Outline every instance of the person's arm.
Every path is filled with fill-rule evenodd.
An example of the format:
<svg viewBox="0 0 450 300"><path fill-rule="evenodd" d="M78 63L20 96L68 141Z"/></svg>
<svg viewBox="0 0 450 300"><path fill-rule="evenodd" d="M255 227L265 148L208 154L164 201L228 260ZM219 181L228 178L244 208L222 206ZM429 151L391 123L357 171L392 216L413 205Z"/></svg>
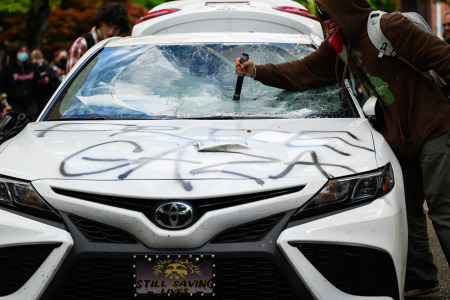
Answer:
<svg viewBox="0 0 450 300"><path fill-rule="evenodd" d="M404 16L396 14L385 14L381 20L381 29L396 51L402 56L411 64L418 69L423 71L427 71L432 69L448 83L450 83L450 45L444 41L420 28L414 24Z"/></svg>
<svg viewBox="0 0 450 300"><path fill-rule="evenodd" d="M9 71L10 65L8 64L4 66L3 67L2 72L0 76L0 83L2 86L2 93L6 93L8 96L12 98L11 92L13 87L12 76L10 76L10 72Z"/></svg>
<svg viewBox="0 0 450 300"><path fill-rule="evenodd" d="M46 72L49 79L48 86L48 90L50 94L53 94L56 90L61 82L58 76L54 70L53 69L53 68L47 65L46 66Z"/></svg>
<svg viewBox="0 0 450 300"><path fill-rule="evenodd" d="M67 64L66 67L66 74L70 72L70 71L77 62L84 54L87 50L87 43L85 39L81 37L80 36L73 44L69 51Z"/></svg>
<svg viewBox="0 0 450 300"><path fill-rule="evenodd" d="M326 39L316 51L299 60L277 64L273 64L257 65L253 67L253 62L250 61L239 66L237 60L236 71L236 75L254 76L254 79L266 85L287 90L305 90L333 82L337 81L335 69L337 54ZM342 76L343 68L343 63L339 60L339 76ZM238 69L242 67L242 72ZM254 74L256 70L256 75Z"/></svg>

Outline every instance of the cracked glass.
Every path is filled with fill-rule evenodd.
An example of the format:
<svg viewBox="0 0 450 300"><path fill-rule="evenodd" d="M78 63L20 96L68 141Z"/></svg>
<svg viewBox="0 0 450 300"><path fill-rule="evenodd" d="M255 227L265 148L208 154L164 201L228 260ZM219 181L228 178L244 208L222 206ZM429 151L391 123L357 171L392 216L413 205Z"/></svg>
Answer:
<svg viewBox="0 0 450 300"><path fill-rule="evenodd" d="M224 44L147 45L127 46L106 48L85 66L73 81L62 97L55 103L47 119L72 118L141 119L214 118L341 118L356 117L346 93L343 101L340 86L336 83L305 91L291 91L270 87L248 77L244 78L240 101L233 100L237 77L234 73L235 65L234 59L247 52L255 64L279 63L301 59L315 50L310 45L266 43L246 44Z"/></svg>

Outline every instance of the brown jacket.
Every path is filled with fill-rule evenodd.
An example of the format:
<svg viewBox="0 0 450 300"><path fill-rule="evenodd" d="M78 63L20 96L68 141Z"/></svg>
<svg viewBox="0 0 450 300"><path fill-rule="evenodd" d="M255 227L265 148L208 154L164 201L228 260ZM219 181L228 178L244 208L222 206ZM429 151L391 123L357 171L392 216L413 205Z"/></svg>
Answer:
<svg viewBox="0 0 450 300"><path fill-rule="evenodd" d="M372 9L366 0L315 0L338 24L345 38L349 51L348 65L366 88L370 90L378 99L382 107L385 122L382 126L381 132L395 153L407 157L414 157L424 143L447 132L450 128L450 107L435 81L431 82L399 59L384 56L381 65L377 63L378 50L373 45L368 36L367 29L367 20ZM392 44L396 51L417 68L424 71L434 69L446 82L450 84L450 45L419 28L402 15L385 14L381 21L382 31ZM342 79L344 63L339 62L336 70L337 54L326 39L318 50L301 60L274 65L270 64L256 66L257 73L255 79L267 85L292 90L304 90Z"/></svg>

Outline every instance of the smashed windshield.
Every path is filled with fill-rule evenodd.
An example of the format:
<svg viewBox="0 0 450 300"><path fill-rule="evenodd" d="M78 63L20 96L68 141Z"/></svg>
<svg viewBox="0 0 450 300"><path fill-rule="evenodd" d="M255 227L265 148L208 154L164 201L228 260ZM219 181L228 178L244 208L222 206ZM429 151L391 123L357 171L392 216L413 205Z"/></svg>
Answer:
<svg viewBox="0 0 450 300"><path fill-rule="evenodd" d="M106 48L84 67L61 97L54 104L47 119L70 118L145 119L199 118L224 117L241 118L250 117L302 118L321 117L332 117L339 118L355 116L347 98L342 101L341 88L337 83L305 91L293 92L266 86L255 80L245 77L239 102L233 100L237 77L234 73L235 64L234 59L244 53L248 53L255 64L278 63L301 59L315 50L309 45L261 43L259 44L196 44L174 45L138 45Z"/></svg>

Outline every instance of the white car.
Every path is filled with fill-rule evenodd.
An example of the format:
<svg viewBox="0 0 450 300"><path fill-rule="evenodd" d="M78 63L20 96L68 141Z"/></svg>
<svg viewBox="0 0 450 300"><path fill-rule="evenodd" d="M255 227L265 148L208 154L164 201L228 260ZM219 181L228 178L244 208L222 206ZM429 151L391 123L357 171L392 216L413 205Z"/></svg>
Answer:
<svg viewBox="0 0 450 300"><path fill-rule="evenodd" d="M249 1L209 0L182 0L163 3L155 7L139 20L133 28L132 36L201 32L262 32L296 34L313 34L323 37L322 28L316 16L310 13L305 7L294 1L288 0L255 0Z"/></svg>
<svg viewBox="0 0 450 300"><path fill-rule="evenodd" d="M407 233L402 176L399 164L383 137L373 129L351 94L334 84L302 92L291 92L269 87L245 77L239 101L232 100L235 90L234 59L244 52L257 63L277 63L301 58L315 50L308 35L258 33L214 34L202 33L107 39L97 44L77 63L36 122L29 123L20 133L0 144L0 287L0 299L17 300L134 299L172 296L223 299L372 299L402 299L406 258Z"/></svg>

